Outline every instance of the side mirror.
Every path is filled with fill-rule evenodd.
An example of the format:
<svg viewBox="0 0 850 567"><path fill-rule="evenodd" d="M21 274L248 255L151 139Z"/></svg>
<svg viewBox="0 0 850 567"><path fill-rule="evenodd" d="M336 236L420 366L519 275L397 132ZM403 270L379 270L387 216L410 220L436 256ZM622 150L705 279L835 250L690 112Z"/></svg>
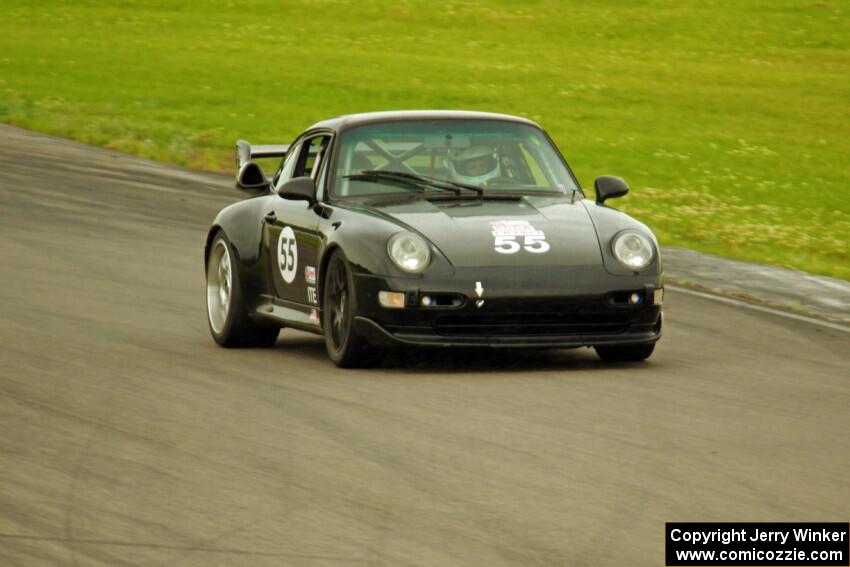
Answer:
<svg viewBox="0 0 850 567"><path fill-rule="evenodd" d="M596 196L596 202L601 205L606 199L620 197L625 195L629 192L629 187L623 179L613 176L605 175L596 178L594 185Z"/></svg>
<svg viewBox="0 0 850 567"><path fill-rule="evenodd" d="M241 167L237 175L236 185L238 189L248 192L261 192L270 189L270 182L266 177L260 165L252 161L247 161Z"/></svg>
<svg viewBox="0 0 850 567"><path fill-rule="evenodd" d="M288 181L281 186L278 192L281 198L292 200L306 200L310 205L314 204L316 200L315 195L315 185L314 180L310 177L297 177Z"/></svg>

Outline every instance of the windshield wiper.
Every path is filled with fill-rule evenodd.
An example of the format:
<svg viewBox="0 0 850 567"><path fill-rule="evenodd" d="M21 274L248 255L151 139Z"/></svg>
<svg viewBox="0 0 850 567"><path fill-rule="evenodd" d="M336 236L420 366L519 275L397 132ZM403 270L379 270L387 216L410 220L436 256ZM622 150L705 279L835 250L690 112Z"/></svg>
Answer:
<svg viewBox="0 0 850 567"><path fill-rule="evenodd" d="M386 180L407 183L412 186L421 187L430 187L454 193L455 195L459 195L461 189L473 191L480 196L483 194L483 189L480 187L412 173L400 171L384 170L365 170L358 174L345 175L346 178L356 180Z"/></svg>
<svg viewBox="0 0 850 567"><path fill-rule="evenodd" d="M465 183L427 176L420 174L415 174L403 172L395 172L413 178L425 180L433 184L440 184L452 188L463 189L472 191L479 195L483 195L483 188L479 186Z"/></svg>
<svg viewBox="0 0 850 567"><path fill-rule="evenodd" d="M450 192L458 196L460 191L454 188L436 185L427 179L403 172L383 170L366 170L359 173L342 176L346 179L368 181L383 181L409 188L418 189L423 192L430 187Z"/></svg>

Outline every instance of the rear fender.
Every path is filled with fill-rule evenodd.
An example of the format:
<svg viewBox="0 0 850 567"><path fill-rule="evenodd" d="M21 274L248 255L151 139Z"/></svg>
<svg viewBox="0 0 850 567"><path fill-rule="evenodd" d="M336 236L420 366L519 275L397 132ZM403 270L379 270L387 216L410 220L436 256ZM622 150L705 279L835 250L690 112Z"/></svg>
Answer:
<svg viewBox="0 0 850 567"><path fill-rule="evenodd" d="M236 258L236 266L239 271L239 277L245 297L249 304L254 304L260 294L268 294L270 289L268 272L264 258L263 232L261 220L264 195L234 203L224 209L218 214L208 232L205 247L205 269L210 247L214 238L219 232L223 232L230 243Z"/></svg>

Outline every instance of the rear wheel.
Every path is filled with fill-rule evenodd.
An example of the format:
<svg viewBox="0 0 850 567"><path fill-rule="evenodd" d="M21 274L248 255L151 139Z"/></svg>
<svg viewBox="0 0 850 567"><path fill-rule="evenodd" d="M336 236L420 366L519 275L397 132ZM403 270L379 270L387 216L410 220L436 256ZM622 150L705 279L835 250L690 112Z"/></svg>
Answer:
<svg viewBox="0 0 850 567"><path fill-rule="evenodd" d="M365 368L377 365L383 357L383 352L368 343L364 337L357 333L354 324L354 318L357 312L356 296L351 271L342 253L337 250L332 255L323 278L324 283L323 300L323 326L327 353L329 357L337 366L345 368Z"/></svg>
<svg viewBox="0 0 850 567"><path fill-rule="evenodd" d="M647 344L619 345L599 345L593 346L597 354L603 361L610 362L633 362L645 360L653 353L655 347L655 343Z"/></svg>
<svg viewBox="0 0 850 567"><path fill-rule="evenodd" d="M248 317L232 247L224 234L220 231L213 240L207 261L207 312L210 331L215 341L220 345L226 347L266 347L275 344L280 329L275 326L264 326L256 324Z"/></svg>

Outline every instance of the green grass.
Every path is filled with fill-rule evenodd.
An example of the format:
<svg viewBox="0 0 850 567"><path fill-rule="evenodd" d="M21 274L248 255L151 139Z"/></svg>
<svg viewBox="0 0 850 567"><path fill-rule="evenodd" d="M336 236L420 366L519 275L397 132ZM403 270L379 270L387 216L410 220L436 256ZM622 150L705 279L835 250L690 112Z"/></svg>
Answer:
<svg viewBox="0 0 850 567"><path fill-rule="evenodd" d="M264 143L286 142L311 122L338 114L381 109L422 108L466 108L521 114L539 121L552 134L586 188L598 174L615 173L629 180L634 192L617 204L653 227L663 243L850 278L850 5L846 0L823 2L772 0L635 2L376 2L367 0L299 2L70 2L5 0L0 27L0 121L197 168L231 169L233 141L240 137Z"/></svg>

